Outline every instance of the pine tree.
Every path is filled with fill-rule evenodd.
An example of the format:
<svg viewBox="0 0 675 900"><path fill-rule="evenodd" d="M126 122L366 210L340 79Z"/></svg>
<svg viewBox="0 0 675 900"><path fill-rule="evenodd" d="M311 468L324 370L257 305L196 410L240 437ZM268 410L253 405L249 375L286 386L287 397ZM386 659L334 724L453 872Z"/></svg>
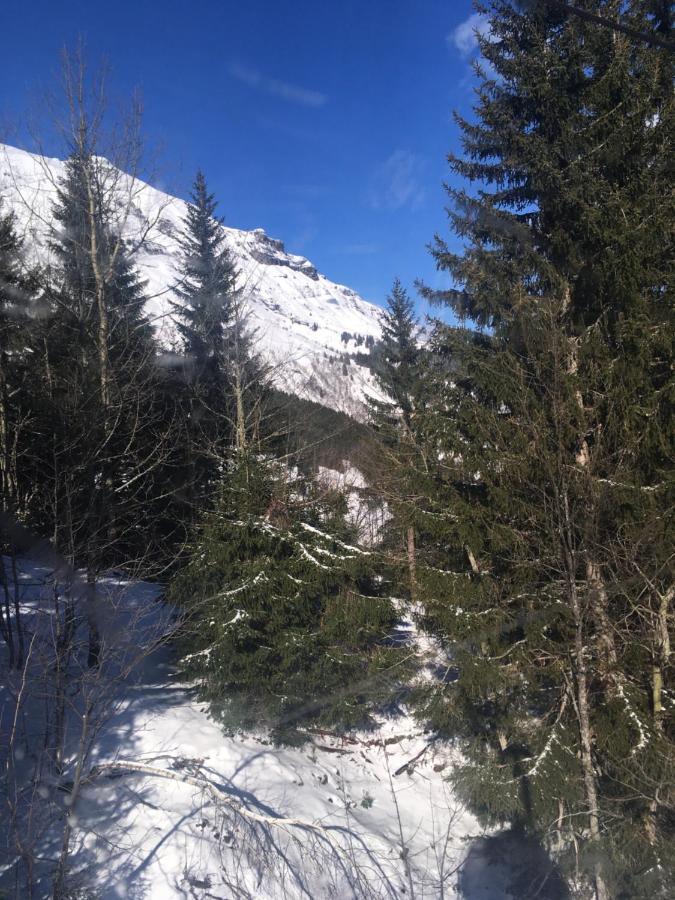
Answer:
<svg viewBox="0 0 675 900"><path fill-rule="evenodd" d="M30 408L28 376L32 347L32 336L29 323L37 288L37 275L28 269L23 258L23 245L17 234L13 213L3 214L0 206L0 484L3 511L13 510L15 515L21 505L17 453L21 420Z"/></svg>
<svg viewBox="0 0 675 900"><path fill-rule="evenodd" d="M387 299L387 306L381 318L382 334L378 347L377 362L375 373L379 385L386 397L385 401L371 400L371 416L381 428L386 421L405 431L410 431L417 383L420 353L418 345L419 328L414 311L414 304L397 278Z"/></svg>
<svg viewBox="0 0 675 900"><path fill-rule="evenodd" d="M204 175L200 170L196 176L187 212L185 232L182 242L183 258L183 283L177 292L185 304L175 306L179 332L183 337L185 350L189 357L196 381L211 378L221 378L223 387L227 387L225 358L227 330L233 319L233 300L236 287L236 270L225 241L222 218L216 216L217 203L213 194L209 193Z"/></svg>
<svg viewBox="0 0 675 900"><path fill-rule="evenodd" d="M231 441L232 423L237 418L237 411L232 412L232 398L241 397L234 389L234 375L241 370L232 360L247 358L247 347L243 347L244 333L237 316L238 305L236 268L225 242L221 219L216 216L216 200L208 190L204 174L197 172L188 209L182 241L182 281L177 293L182 302L174 304L174 314L186 358L186 376L188 435L187 474L189 503L198 510L215 485L220 460Z"/></svg>
<svg viewBox="0 0 675 900"><path fill-rule="evenodd" d="M43 428L46 440L46 496L55 542L71 561L85 563L92 583L98 571L114 562L129 562L148 553L154 539L149 517L153 493L166 492L166 485L159 486L166 428L158 402L158 374L152 330L144 314L144 286L135 272L127 243L120 234L118 176L110 164L92 152L84 136L67 162L54 209L55 228L50 247L55 261L46 293L51 313L42 326Z"/></svg>
<svg viewBox="0 0 675 900"><path fill-rule="evenodd" d="M382 337L376 348L374 372L382 397L370 397L368 402L370 422L377 435L377 452L381 455L375 492L386 502L392 515L384 535L383 549L390 547L395 551L402 536L405 547L408 589L414 598L416 582L416 551L415 528L416 508L413 501L415 473L421 463L417 438L417 414L423 401L419 391L423 354L419 346L419 326L415 316L414 304L397 278L387 299L387 305L381 319Z"/></svg>
<svg viewBox="0 0 675 900"><path fill-rule="evenodd" d="M10 589L4 554L10 554L12 571L16 575L16 563L13 544L5 532L8 523L26 514L29 489L23 478L23 459L26 449L34 400L33 354L35 349L30 320L37 291L37 276L25 263L22 243L16 231L14 216L10 213L4 215L0 203L0 512L3 516L0 525L0 582L2 586L2 598L0 614L0 633L8 645L10 665L21 666L24 658L24 644L17 587Z"/></svg>
<svg viewBox="0 0 675 900"><path fill-rule="evenodd" d="M452 275L456 288L432 293L474 328L437 327L432 346L451 362L452 379L442 369L427 372L425 430L436 477L423 499L444 498L445 510L437 509L437 541L446 548L446 564L420 573L427 626L447 642L459 678L436 692L426 710L436 724L463 736L467 763L456 776L459 788L488 822L517 821L544 837L570 869L579 864L597 898L667 896L673 876L672 792L675 736L663 713L672 619L672 580L669 574L673 445L667 411L673 388L666 361L672 353L672 196L668 188L673 129L672 54L565 12L561 4L532 3L524 13L505 1L481 6L491 30L479 43L490 68L481 72L475 122L459 118L465 155L449 157L452 170L479 190L450 189L450 222L467 247L457 254L438 237L433 250L438 267ZM593 3L586 7L642 32L671 28L664 5Z"/></svg>
<svg viewBox="0 0 675 900"><path fill-rule="evenodd" d="M385 675L386 667L400 657L400 651L386 646L386 638L397 617L391 600L376 595L370 554L356 545L353 532L346 524L344 498L321 491L299 476L290 480L283 466L268 458L239 453L234 456L214 508L204 520L193 549L192 559L174 581L170 595L187 615L183 662L187 671L196 677L214 710L228 726L271 725L285 740L300 726L315 721L346 727L366 724L375 705L391 697L399 683Z"/></svg>

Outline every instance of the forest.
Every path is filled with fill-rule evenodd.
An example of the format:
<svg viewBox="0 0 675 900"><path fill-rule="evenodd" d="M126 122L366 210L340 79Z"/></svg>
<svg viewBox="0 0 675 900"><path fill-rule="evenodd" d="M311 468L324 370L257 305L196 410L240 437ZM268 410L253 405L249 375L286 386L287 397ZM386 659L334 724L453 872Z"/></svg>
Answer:
<svg viewBox="0 0 675 900"><path fill-rule="evenodd" d="M57 123L66 159L47 210L23 191L24 211L0 194L0 897L423 897L618 900L672 898L675 873L675 706L673 639L673 313L675 109L673 11L661 0L515 3L497 0L476 5L489 27L479 31L473 116L455 115L463 150L447 155L447 235L420 235L444 281L404 285L392 271L378 339L342 330L332 369L363 368L373 387L356 417L288 390L262 347L248 281L226 236L218 202L201 170L194 178L177 247L168 341L151 309L151 289L140 264L164 213L139 218L144 173L141 110L134 99L117 118L104 101L105 86L79 50L64 53ZM397 817L395 875L385 875L312 812L284 815L253 801L255 777L236 795L197 757L148 758L105 737L158 652L178 685L231 744L256 736L269 752L342 754L357 743L364 758L382 752ZM93 875L102 857L87 857L86 812L129 778L182 781L223 817L210 840L221 848L221 881L187 871L181 892ZM436 879L409 849L393 781L436 756L436 782L484 841L505 834L540 867L506 892L471 892L467 851L435 843ZM416 730L415 754L390 771L386 735ZM365 816L374 797L344 775L340 789ZM46 223L47 242L35 247L25 211ZM439 312L422 320L417 296Z"/></svg>

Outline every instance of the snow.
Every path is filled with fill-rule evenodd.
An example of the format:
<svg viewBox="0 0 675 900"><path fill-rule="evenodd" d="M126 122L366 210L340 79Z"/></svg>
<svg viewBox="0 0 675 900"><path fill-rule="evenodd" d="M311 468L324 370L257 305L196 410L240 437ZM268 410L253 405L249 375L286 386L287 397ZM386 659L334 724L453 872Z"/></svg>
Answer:
<svg viewBox="0 0 675 900"><path fill-rule="evenodd" d="M100 580L100 593L108 608L101 620L106 653L116 661L116 671L126 670L119 660L139 657L136 665L115 686L114 702L108 702L86 766L91 775L74 805L47 781L44 803L53 810L39 847L46 859L57 856L63 819L66 815L74 828L68 884L104 900L254 897L258 898L403 897L509 900L501 867L492 878L475 852L459 891L463 860L483 831L453 794L446 777L459 759L452 747L427 735L405 712L382 720L376 730L339 737L322 732L309 733L304 747L275 746L267 734L226 733L176 674L169 646L155 643L170 621L156 586L112 577ZM23 606L34 613L26 619L27 635L39 634L40 611L51 609L53 583L50 571L36 564L22 564ZM13 717L10 672L0 689L0 746L4 748ZM33 896L48 896L50 888L46 874ZM70 749L76 747L78 720L73 716ZM62 780L73 778L72 756ZM12 859L4 874L13 879ZM139 646L154 649L138 656ZM41 705L33 710L37 722ZM0 893L5 885L0 871Z"/></svg>
<svg viewBox="0 0 675 900"><path fill-rule="evenodd" d="M355 291L326 279L306 258L285 252L283 242L267 236L262 228L246 231L225 227L223 232L240 271L239 283L247 300L253 324L258 330L261 353L274 368L274 381L279 388L362 419L366 394L380 396L370 371L352 361L343 373L344 353L369 353L365 338L380 338L380 308L362 299ZM132 198L131 214L119 225L132 246L140 245L135 260L143 279L147 281L148 301L146 311L168 353L176 332L169 313L178 277L178 240L186 213L185 202L142 182L125 178L119 188ZM51 211L57 184L64 171L64 162L0 144L0 199L16 213L20 233L25 236L27 248L42 265L50 262L48 239L51 233ZM341 338L345 331L354 337L346 343ZM356 336L365 339L358 346Z"/></svg>
<svg viewBox="0 0 675 900"><path fill-rule="evenodd" d="M347 521L356 526L360 542L367 546L375 546L380 542L383 528L391 516L386 501L369 496L367 481L363 473L348 460L342 460L339 470L322 466L317 466L317 479L331 489L338 489L347 499Z"/></svg>
<svg viewBox="0 0 675 900"><path fill-rule="evenodd" d="M405 884L392 790L387 775L417 751L423 738L413 732L394 747L344 744L325 738L302 749L277 748L263 735L225 737L203 706L192 701L169 683L151 686L139 685L103 739L113 752L121 745L123 757L165 768L199 774L265 817L297 819L320 825L321 830L311 835L307 826L264 837L271 845L264 853L280 857L274 860L257 860L247 844L247 831L234 819L225 823L215 804L193 785L131 775L89 787L79 806L80 846L74 857L75 870L86 871L95 863L98 883L107 885L103 897L138 895L139 886L152 887L147 896L167 898L182 897L188 886L208 885L212 895L224 897L236 877L239 889L262 897L351 896L348 880L357 878L361 867L375 896L398 894ZM403 836L414 862L414 880L422 896L437 897L437 863L435 856L444 842L448 825L453 828L449 849L455 862L463 857L463 834L476 828L474 820L454 804L449 790L428 762L416 774L399 776L393 786L403 821ZM269 868L260 879L259 864ZM407 722L396 724L405 733Z"/></svg>

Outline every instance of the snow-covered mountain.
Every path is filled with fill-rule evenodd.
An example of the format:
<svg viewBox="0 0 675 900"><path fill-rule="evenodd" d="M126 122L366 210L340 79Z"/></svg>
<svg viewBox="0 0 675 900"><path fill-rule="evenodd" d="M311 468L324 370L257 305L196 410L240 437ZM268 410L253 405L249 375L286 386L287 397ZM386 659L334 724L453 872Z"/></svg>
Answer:
<svg viewBox="0 0 675 900"><path fill-rule="evenodd" d="M266 235L263 229L247 231L224 227L225 238L236 260L253 323L258 331L261 353L274 367L276 385L284 390L361 418L366 393L378 393L368 368L355 362L355 354L369 354L373 341L380 337L380 309L347 287L333 283L303 257L287 253L282 242ZM124 235L134 244L144 237L134 260L147 284L148 313L154 321L160 341L169 348L174 334L169 307L178 275L179 258L178 239L186 213L186 203L144 183L137 181L129 191L132 201L131 213L124 222ZM0 199L15 212L28 249L40 262L48 262L48 237L51 227L51 211L57 184L64 171L64 162L0 144Z"/></svg>

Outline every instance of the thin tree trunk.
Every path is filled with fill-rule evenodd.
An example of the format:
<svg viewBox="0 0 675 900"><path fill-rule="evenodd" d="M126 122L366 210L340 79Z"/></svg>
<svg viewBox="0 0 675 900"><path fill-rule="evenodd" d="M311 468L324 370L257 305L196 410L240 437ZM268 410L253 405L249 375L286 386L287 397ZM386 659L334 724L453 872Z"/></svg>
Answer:
<svg viewBox="0 0 675 900"><path fill-rule="evenodd" d="M598 563L589 552L586 556L586 564L585 569L590 601L590 607L597 631L597 641L604 664L604 670L603 674L606 686L613 693L613 686L618 673L618 658L612 625L608 612L609 600L607 589Z"/></svg>
<svg viewBox="0 0 675 900"><path fill-rule="evenodd" d="M668 591L660 595L655 630L655 638L654 661L652 683L652 705L655 722L660 729L662 725L663 705L662 695L663 691L663 670L668 666L671 653L670 637L668 627L668 615L669 607L675 595L675 587L671 586Z"/></svg>
<svg viewBox="0 0 675 900"><path fill-rule="evenodd" d="M58 585L54 583L54 605L56 625L55 646L55 689L54 712L54 747L52 755L52 760L55 771L62 775L65 744L65 699L66 679L72 651L75 628L75 619L74 604L72 596L72 580L65 585L65 602L63 608L63 617L61 613L61 606L59 602Z"/></svg>
<svg viewBox="0 0 675 900"><path fill-rule="evenodd" d="M592 732L590 723L588 678L584 637L583 620L575 580L569 580L569 591L575 627L574 652L576 675L576 694L581 750L581 761L584 787L588 809L589 828L591 840L594 844L599 844L601 839L596 782L593 767ZM599 860L594 863L594 872L596 900L611 900L602 873L602 865Z"/></svg>
<svg viewBox="0 0 675 900"><path fill-rule="evenodd" d="M609 600L600 565L591 550L588 549L585 556L586 579L589 592L591 612L597 628L598 642L605 665L605 683L609 686L612 682L612 676L617 674L617 652L608 612ZM589 472L591 465L591 452L587 437L584 433L581 438L575 457L575 462L580 469ZM568 361L568 373L574 376L578 374L578 350L577 343L573 338L570 342L571 352ZM585 412L584 400L581 391L577 389L574 396L579 410ZM568 288L564 303L565 310L569 307L570 299Z"/></svg>
<svg viewBox="0 0 675 900"><path fill-rule="evenodd" d="M65 819L60 853L56 868L53 885L53 900L64 900L66 893L66 886L65 882L67 873L70 847L70 842L73 826L74 809L78 799L82 783L84 771L84 766L87 754L87 743L89 739L91 709L87 701L82 717L77 757L70 798L69 810Z"/></svg>
<svg viewBox="0 0 675 900"><path fill-rule="evenodd" d="M11 669L15 664L15 649L11 616L10 590L5 565L4 556L0 553L0 581L2 584L4 600L4 611L6 631L6 635L4 635L8 645L9 655L9 665Z"/></svg>
<svg viewBox="0 0 675 900"><path fill-rule="evenodd" d="M476 575L480 574L480 567L474 554L472 550L469 545L466 545L465 548L470 564L473 574Z"/></svg>
<svg viewBox="0 0 675 900"><path fill-rule="evenodd" d="M15 550L12 546L11 555L12 582L13 588L15 618L15 622L18 644L17 667L21 668L23 664L25 656L24 635L21 619L19 589L19 583Z"/></svg>
<svg viewBox="0 0 675 900"><path fill-rule="evenodd" d="M109 339L109 331L108 314L106 302L106 279L101 267L99 255L97 219L96 212L96 200L93 189L92 175L88 164L85 168L85 179L87 190L87 213L89 221L89 237L90 241L89 252L95 283L96 304L98 320L97 325L97 346L99 362L100 395L103 408L107 412L110 405ZM84 147L82 153L87 153Z"/></svg>
<svg viewBox="0 0 675 900"><path fill-rule="evenodd" d="M89 566L87 572L87 585L86 598L88 629L88 664L89 668L97 668L100 662L101 646L101 639L97 620L96 597L96 576L93 568Z"/></svg>
<svg viewBox="0 0 675 900"><path fill-rule="evenodd" d="M6 355L3 351L0 361L0 503L3 512L7 513L10 507L10 499L13 495L11 479L11 468L9 462L9 433L7 389L5 375L5 367L7 363ZM6 571L4 557L0 557L0 580L2 584L4 599L4 619L1 630L9 648L9 667L15 666L16 658L11 613L10 589ZM16 624L18 629L18 618Z"/></svg>
<svg viewBox="0 0 675 900"><path fill-rule="evenodd" d="M668 666L671 652L670 639L668 628L668 613L670 604L675 594L675 587L671 587L664 593L659 595L659 601L654 632L654 646L651 684L652 692L652 712L654 727L657 733L663 732L663 671ZM657 843L657 829L656 818L659 804L657 795L658 789L655 789L654 794L650 801L645 825L648 840L654 848Z"/></svg>
<svg viewBox="0 0 675 900"><path fill-rule="evenodd" d="M415 601L418 595L418 591L416 565L416 549L415 534L413 526L409 525L406 532L406 541L407 557L409 573L411 599Z"/></svg>
<svg viewBox="0 0 675 900"><path fill-rule="evenodd" d="M587 650L585 643L584 617L577 587L577 556L574 550L574 546L572 521L567 494L564 490L562 496L562 519L560 532L567 585L567 592L574 621L574 649L572 655L575 670L576 690L575 706L578 720L581 755L581 764L591 843L599 846L601 838L596 777L593 766L593 739L590 715L589 684L587 661ZM603 875L602 864L598 858L594 864L595 900L611 900Z"/></svg>

